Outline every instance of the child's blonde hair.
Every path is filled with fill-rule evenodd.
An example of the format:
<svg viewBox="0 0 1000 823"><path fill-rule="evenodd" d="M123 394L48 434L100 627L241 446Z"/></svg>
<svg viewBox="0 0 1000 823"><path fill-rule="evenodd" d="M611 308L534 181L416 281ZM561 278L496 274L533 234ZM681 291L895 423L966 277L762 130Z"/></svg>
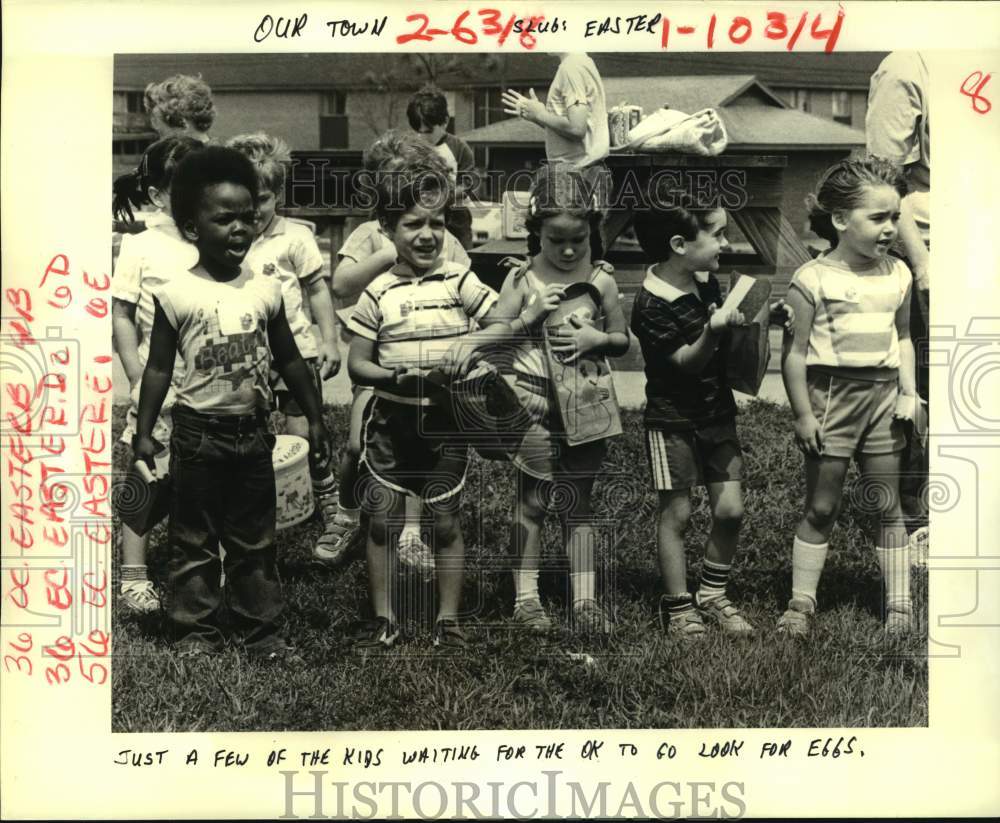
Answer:
<svg viewBox="0 0 1000 823"><path fill-rule="evenodd" d="M264 187L277 195L283 193L285 184L286 166L292 160L289 146L281 139L261 132L239 135L227 141L227 147L235 149L249 158L257 170L259 178Z"/></svg>
<svg viewBox="0 0 1000 823"><path fill-rule="evenodd" d="M208 132L214 121L216 114L211 89L199 76L177 74L157 83L148 83L144 93L144 108L149 115L157 111L165 123L174 128L184 128L188 123L201 132Z"/></svg>

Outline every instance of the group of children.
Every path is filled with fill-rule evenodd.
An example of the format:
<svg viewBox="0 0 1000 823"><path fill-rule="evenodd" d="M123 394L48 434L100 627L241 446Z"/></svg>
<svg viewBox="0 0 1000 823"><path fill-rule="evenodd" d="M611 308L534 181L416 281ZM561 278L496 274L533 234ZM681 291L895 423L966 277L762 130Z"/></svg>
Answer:
<svg viewBox="0 0 1000 823"><path fill-rule="evenodd" d="M396 556L437 577L438 600L433 645L458 649L467 643L460 621L464 558L460 510L471 442L450 409L447 385L465 376L492 352L507 351L510 384L529 422L509 456L517 476L510 546L515 557L513 621L541 633L553 626L537 590L542 528L548 512L558 510L570 569L572 626L581 632L608 633L614 621L596 592L595 556L601 537L593 521L592 491L606 452L606 438L570 446L546 365L545 345L565 359L617 357L629 350L630 337L612 270L592 248L602 215L582 175L556 163L540 170L526 217L534 253L512 270L497 293L478 279L459 240L447 229L455 189L441 154L415 133L388 132L368 150L365 162L377 192L373 218L345 241L329 287L309 228L277 215L288 150L264 134L236 137L224 148L173 136L152 145L116 204L149 202L157 211L144 232L124 242L114 278L114 330L117 349L133 390L127 433L136 460L166 471L161 455L168 445L173 492L168 529L167 609L182 654L213 653L227 641L222 596L248 653L270 660L301 661L282 632L282 597L275 537L275 486L269 413L281 409L290 431L309 439L310 471L325 526L312 552L317 560L335 566L364 536L372 614L356 641L362 649L390 648L400 635L393 594ZM772 318L792 335L782 366L808 479L805 512L792 544L792 597L777 629L804 636L816 607L816 592L849 461L857 455L864 476L880 479L877 551L885 582L888 632L910 629L909 566L897 492L903 421L914 414L913 351L908 335L910 271L888 253L896 234L902 182L896 168L875 159L845 160L826 172L810 208L813 229L831 242L831 250L795 273L786 303L772 305ZM708 621L731 634L755 631L726 593L742 519L742 462L733 395L725 381L726 331L745 322L737 310L725 310L715 272L726 243L727 213L666 190L649 193L650 208L636 213L636 235L651 265L635 301L630 324L646 362L646 445L658 501L656 535L664 590L660 613L666 630L682 638L703 635ZM350 309L341 313L352 336L347 367L355 389L348 431L335 479L321 406L322 382L340 369L331 290ZM688 593L683 537L691 515L690 488L708 489L713 521L696 593ZM124 526L121 603L139 612L159 607L146 573L144 540ZM576 284L588 284L600 316L546 330L546 322ZM420 522L432 524L425 542Z"/></svg>

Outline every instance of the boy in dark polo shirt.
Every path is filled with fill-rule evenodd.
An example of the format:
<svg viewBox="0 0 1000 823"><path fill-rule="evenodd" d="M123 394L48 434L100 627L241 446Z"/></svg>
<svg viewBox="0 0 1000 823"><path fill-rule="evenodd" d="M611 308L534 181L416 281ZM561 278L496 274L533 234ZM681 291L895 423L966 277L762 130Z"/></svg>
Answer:
<svg viewBox="0 0 1000 823"><path fill-rule="evenodd" d="M647 448L658 498L657 531L659 560L666 593L660 604L661 621L669 613L669 631L682 637L705 634L704 616L713 619L727 633L746 634L754 630L726 596L726 585L736 549L743 511L741 486L742 456L735 425L736 407L731 389L725 384L724 337L728 327L744 323L742 315L734 309L723 314L720 286L712 272L718 269L720 252L728 246L725 235L727 216L723 209L697 210L684 192L654 192L652 208L636 213L635 230L644 253L653 263L636 298L630 326L640 343L645 363ZM707 486L713 518L698 591L692 599L687 588L684 535L691 513L690 488L697 485Z"/></svg>

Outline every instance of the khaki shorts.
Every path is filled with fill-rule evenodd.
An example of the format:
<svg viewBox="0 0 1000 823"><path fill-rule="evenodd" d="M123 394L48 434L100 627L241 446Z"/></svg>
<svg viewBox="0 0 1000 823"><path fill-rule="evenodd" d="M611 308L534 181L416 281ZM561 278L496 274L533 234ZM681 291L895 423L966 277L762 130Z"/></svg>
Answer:
<svg viewBox="0 0 1000 823"><path fill-rule="evenodd" d="M823 456L849 458L859 454L877 455L894 453L902 450L906 443L903 424L892 417L898 395L898 381L892 380L875 382L847 378L810 370L807 374L807 385L813 413L820 424L824 447Z"/></svg>

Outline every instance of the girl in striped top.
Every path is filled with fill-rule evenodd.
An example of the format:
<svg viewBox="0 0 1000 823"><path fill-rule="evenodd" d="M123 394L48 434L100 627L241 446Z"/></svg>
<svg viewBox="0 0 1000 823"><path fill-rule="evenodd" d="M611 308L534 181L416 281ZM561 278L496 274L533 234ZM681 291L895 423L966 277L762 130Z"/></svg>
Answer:
<svg viewBox="0 0 1000 823"><path fill-rule="evenodd" d="M793 542L792 599L778 623L779 632L796 636L807 635L816 605L816 591L828 549L828 540L841 505L843 483L852 457L858 457L865 487L861 499L871 502L877 521L875 543L885 587L885 628L890 634L911 629L908 546L898 495L901 452L905 444L903 421L911 421L915 410L915 356L909 333L911 274L905 263L887 254L897 235L901 197L907 189L900 170L886 161L870 158L844 160L830 168L809 200L811 229L831 242L831 250L800 268L791 281L787 301L795 313L794 338L782 361L783 378L795 419L795 439L805 456L807 494L804 513Z"/></svg>

